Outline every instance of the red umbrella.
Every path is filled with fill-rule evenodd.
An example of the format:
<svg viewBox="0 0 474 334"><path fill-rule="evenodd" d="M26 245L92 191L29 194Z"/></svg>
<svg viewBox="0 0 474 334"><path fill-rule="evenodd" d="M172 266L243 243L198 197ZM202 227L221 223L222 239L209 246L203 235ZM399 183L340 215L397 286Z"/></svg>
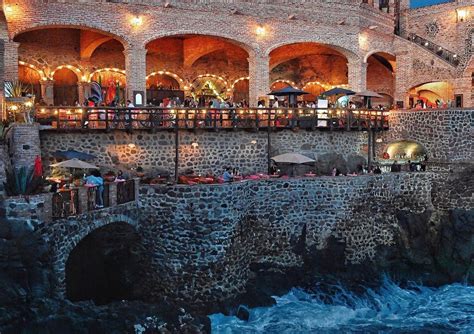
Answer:
<svg viewBox="0 0 474 334"><path fill-rule="evenodd" d="M43 170L42 165L41 158L38 154L35 159L34 166L34 176L36 176L41 177L43 174Z"/></svg>

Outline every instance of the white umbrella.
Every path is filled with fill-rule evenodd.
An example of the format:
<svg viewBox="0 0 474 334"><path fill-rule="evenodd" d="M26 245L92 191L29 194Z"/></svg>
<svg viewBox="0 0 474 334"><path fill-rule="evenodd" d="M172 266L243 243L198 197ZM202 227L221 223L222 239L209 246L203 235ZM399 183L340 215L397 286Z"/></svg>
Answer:
<svg viewBox="0 0 474 334"><path fill-rule="evenodd" d="M53 164L50 166L52 167L74 168L81 169L98 169L98 167L96 166L81 160L75 158L73 159L72 159Z"/></svg>
<svg viewBox="0 0 474 334"><path fill-rule="evenodd" d="M297 153L287 153L279 155L270 158L274 161L278 163L285 163L302 164L306 163L315 162L315 160L301 154Z"/></svg>

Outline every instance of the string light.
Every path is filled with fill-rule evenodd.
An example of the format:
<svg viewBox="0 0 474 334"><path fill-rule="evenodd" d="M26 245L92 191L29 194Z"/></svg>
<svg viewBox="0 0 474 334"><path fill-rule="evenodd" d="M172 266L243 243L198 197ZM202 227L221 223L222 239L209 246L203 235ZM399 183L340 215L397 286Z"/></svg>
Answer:
<svg viewBox="0 0 474 334"><path fill-rule="evenodd" d="M131 25L135 27L137 27L141 25L142 25L143 21L142 17L138 16L136 16L131 19Z"/></svg>

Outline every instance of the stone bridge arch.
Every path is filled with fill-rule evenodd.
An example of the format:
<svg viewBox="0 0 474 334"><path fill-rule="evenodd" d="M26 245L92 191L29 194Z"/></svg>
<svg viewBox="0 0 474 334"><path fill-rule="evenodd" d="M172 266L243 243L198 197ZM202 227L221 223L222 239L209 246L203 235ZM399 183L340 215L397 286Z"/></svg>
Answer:
<svg viewBox="0 0 474 334"><path fill-rule="evenodd" d="M56 279L56 292L65 297L66 295L66 264L71 253L76 246L89 235L95 231L103 227L114 224L128 224L136 230L138 224L137 220L126 215L120 214L111 214L105 211L103 216L98 217L94 215L88 217L80 216L76 219L72 220L71 219L59 220L47 228L47 233L49 238L52 242L52 261Z"/></svg>

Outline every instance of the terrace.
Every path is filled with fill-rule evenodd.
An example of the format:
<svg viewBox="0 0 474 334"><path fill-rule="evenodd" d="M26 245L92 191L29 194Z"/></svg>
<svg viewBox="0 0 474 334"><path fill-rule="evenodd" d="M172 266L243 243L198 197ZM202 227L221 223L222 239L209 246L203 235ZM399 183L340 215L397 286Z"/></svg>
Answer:
<svg viewBox="0 0 474 334"><path fill-rule="evenodd" d="M176 109L147 107L138 108L78 107L40 107L35 114L35 121L40 124L42 130L71 132L78 131L101 131L122 130L126 131L141 130L159 131L166 130L219 130L224 129L228 130L241 129L245 130L272 129L290 129L297 128L311 130L330 130L365 131L369 129L378 130L388 130L389 111L362 109L325 109L303 108L239 108L235 109L185 108Z"/></svg>

